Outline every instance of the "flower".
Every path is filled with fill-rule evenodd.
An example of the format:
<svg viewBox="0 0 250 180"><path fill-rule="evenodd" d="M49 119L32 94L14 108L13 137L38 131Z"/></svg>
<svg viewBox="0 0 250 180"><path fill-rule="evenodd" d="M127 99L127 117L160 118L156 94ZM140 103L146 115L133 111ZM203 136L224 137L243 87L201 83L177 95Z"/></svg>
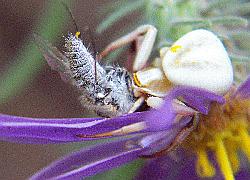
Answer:
<svg viewBox="0 0 250 180"><path fill-rule="evenodd" d="M187 179L197 179L197 175L204 178L212 177L215 179L234 179L234 177L241 179L246 179L250 177L249 167L246 166L244 172L244 159L241 163L238 154L239 151L243 152L249 161L250 159L250 134L249 136L250 120L249 116L250 108L250 75L248 79L237 88L233 87L225 96L226 101L222 106L217 103L211 103L210 110L207 115L201 115L197 128L191 133L181 145L181 152L177 152L177 160L169 156L165 156L150 160L141 171L137 178L140 179L148 179L148 177L155 177L155 179L181 179L184 177ZM194 173L194 169L196 169L196 173Z"/></svg>
<svg viewBox="0 0 250 180"><path fill-rule="evenodd" d="M201 89L190 87L178 87L170 91L165 98L164 103L161 108L147 111L134 113L112 118L84 118L62 119L39 119L19 117L7 115L0 115L0 135L1 139L14 142L25 143L59 143L74 142L86 140L93 140L99 138L119 137L117 140L93 146L74 153L64 158L53 163L49 166L32 176L31 179L45 179L52 178L56 179L71 178L81 178L91 176L100 172L114 168L138 158L152 158L142 171L142 175L156 172L165 175L173 175L171 171L161 172L164 163L168 164L170 161L168 154L176 148L182 152L178 157L183 157L183 162L187 162L186 170L192 174L194 170L190 163L189 158L193 161L195 156L195 167L197 175L201 177L213 177L221 174L215 170L219 169L225 179L233 179L240 167L240 163L237 154L238 149L242 150L247 157L250 158L250 138L248 133L249 127L249 120L250 94L249 90L250 82L250 76L239 88L232 87L230 91L223 97ZM192 109L179 103L175 103L176 98L181 99L185 103L189 105ZM138 178L143 177L139 175Z"/></svg>
<svg viewBox="0 0 250 180"><path fill-rule="evenodd" d="M88 163L92 162L95 168L99 167L98 169L92 169L88 175L92 175L98 172L115 167L121 164L139 157L142 152L148 153L162 148L157 143L161 141L167 146L177 133L181 129L186 126L187 123L191 122L191 116L188 116L181 121L183 123L175 123L175 112L171 105L172 100L186 92L184 99L203 92L203 96L202 100L193 100L194 107L200 108L197 104L205 107L206 103L204 102L215 100L223 103L223 98L212 93L195 88L187 87L181 87L172 90L166 98L165 103L161 109L134 113L112 118L85 118L63 119L37 119L11 116L7 115L1 115L0 128L1 129L0 134L1 139L11 141L23 143L58 143L73 142L87 140L92 140L97 138L118 136L132 134L131 137L107 144L103 144L75 154L63 160L58 166L72 162L74 167L78 165L71 160L76 156L82 156L85 160L80 163L87 163L88 167L92 166ZM82 168L79 172L67 169L69 172L73 173L73 176L86 176ZM89 161L83 156L91 152L95 152L99 150L98 157L86 155L90 157ZM52 177L55 175L60 177L64 173L62 166L59 172L53 172ZM162 126L155 126L154 121L156 117L162 122ZM126 128L131 130L122 134L116 132L126 131ZM54 168L50 168L45 171L45 173L53 171ZM138 128L138 124L145 128ZM63 168L68 168L72 166L67 166ZM110 132L115 132L117 133L110 134ZM100 168L100 162L103 166ZM106 163L110 164L108 167Z"/></svg>
<svg viewBox="0 0 250 180"><path fill-rule="evenodd" d="M197 154L196 170L198 174L202 177L211 177L215 175L215 170L213 166L209 161L208 152L212 152L214 156L225 179L233 179L233 174L235 174L239 171L240 165L239 158L237 154L239 150L243 152L250 161L250 154L249 117L250 104L249 93L250 77L248 80L244 83L237 89L233 88L225 95L226 103L222 106L217 104L211 105L210 111L207 116L202 116L200 120L201 123L199 125L196 132L194 132L190 138L189 143L192 142L199 144L200 145L195 147L187 145Z"/></svg>

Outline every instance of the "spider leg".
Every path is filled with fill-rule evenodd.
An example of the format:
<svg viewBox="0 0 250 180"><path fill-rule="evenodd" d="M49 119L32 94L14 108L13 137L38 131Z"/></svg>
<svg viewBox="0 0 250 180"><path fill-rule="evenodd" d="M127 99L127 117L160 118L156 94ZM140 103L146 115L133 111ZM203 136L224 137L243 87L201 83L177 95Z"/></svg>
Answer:
<svg viewBox="0 0 250 180"><path fill-rule="evenodd" d="M122 128L107 132L98 134L91 135L77 134L79 135L75 135L80 138L100 138L114 136L119 136L126 135L130 133L137 132L142 130L145 129L146 126L144 122L139 122L137 123L132 124L122 127Z"/></svg>
<svg viewBox="0 0 250 180"><path fill-rule="evenodd" d="M157 31L155 27L151 25L142 25L130 33L122 37L111 43L105 48L103 52L100 53L100 58L102 58L104 57L112 51L129 43L131 43L134 41L141 41L139 44L138 51L135 58L133 65L133 71L135 71L135 72L143 68L145 65L151 53L156 37ZM142 41L137 39L141 37L142 36L144 37Z"/></svg>
<svg viewBox="0 0 250 180"><path fill-rule="evenodd" d="M145 97L143 96L142 96L138 98L131 108L128 113L132 113L136 111L143 103L145 101Z"/></svg>

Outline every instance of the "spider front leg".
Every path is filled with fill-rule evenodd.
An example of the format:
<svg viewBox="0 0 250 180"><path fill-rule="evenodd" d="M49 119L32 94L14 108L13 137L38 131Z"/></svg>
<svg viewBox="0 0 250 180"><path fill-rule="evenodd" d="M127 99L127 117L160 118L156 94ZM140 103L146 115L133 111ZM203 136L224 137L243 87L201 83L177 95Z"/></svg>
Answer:
<svg viewBox="0 0 250 180"><path fill-rule="evenodd" d="M132 72L136 72L144 68L147 62L150 55L156 38L157 32L156 28L154 26L150 25L142 25L130 33L122 37L111 43L105 48L103 52L100 53L100 59L104 57L114 50L119 48L125 45L135 43L135 58L133 62ZM134 112L142 105L145 100L145 97L138 91L134 90L135 96L139 98L137 100L131 108L128 113L130 113ZM134 86L137 86L137 83L134 78L135 84Z"/></svg>
<svg viewBox="0 0 250 180"><path fill-rule="evenodd" d="M137 47L136 52L137 50L133 66L133 72L136 72L142 69L145 65L151 53L156 37L157 33L157 29L154 26L150 25L142 25L130 33L120 38L108 45L100 55L100 59L104 57L112 51L125 45L133 42L137 42L136 48ZM142 37L142 40L139 39Z"/></svg>

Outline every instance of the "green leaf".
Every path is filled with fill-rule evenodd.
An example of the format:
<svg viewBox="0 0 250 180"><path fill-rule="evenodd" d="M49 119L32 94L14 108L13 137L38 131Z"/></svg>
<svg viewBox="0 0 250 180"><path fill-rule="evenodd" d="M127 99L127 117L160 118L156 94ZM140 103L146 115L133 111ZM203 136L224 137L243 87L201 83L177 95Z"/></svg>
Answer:
<svg viewBox="0 0 250 180"><path fill-rule="evenodd" d="M246 62L250 61L250 57L243 56L239 55L231 54L229 56L232 61L241 62Z"/></svg>
<svg viewBox="0 0 250 180"><path fill-rule="evenodd" d="M29 39L24 45L22 49L19 52L14 64L8 69L6 73L1 75L0 84L0 104L6 102L10 98L15 96L20 93L24 87L26 87L30 82L36 75L40 70L42 66L45 62L42 58L42 54L38 50L32 39ZM42 17L41 21L37 28L38 30L37 34L42 36L51 41L56 37L61 35L61 31L65 22L65 17L66 15L64 7L57 1L49 1L47 13L44 17Z"/></svg>
<svg viewBox="0 0 250 180"><path fill-rule="evenodd" d="M221 25L236 26L234 27L241 26L246 27L248 24L248 20L245 18L234 16L223 16L219 17L216 17L207 19L214 25Z"/></svg>
<svg viewBox="0 0 250 180"><path fill-rule="evenodd" d="M245 15L249 13L250 13L250 2L246 2L248 3L238 3L237 6L233 5L235 6L231 6L226 9L226 12L231 14L236 13L234 14Z"/></svg>
<svg viewBox="0 0 250 180"><path fill-rule="evenodd" d="M106 3L105 4L105 5L104 9L103 6L97 9L99 11L103 14L101 15L108 14L111 12L117 11L115 10L122 6L126 6L129 2L127 2L131 0L121 0L123 1L119 0L118 1L116 0L111 0L110 2Z"/></svg>
<svg viewBox="0 0 250 180"><path fill-rule="evenodd" d="M212 25L208 20L200 18L177 18L179 19L175 19L170 23L174 26L188 26L197 27L195 28L200 27L211 27Z"/></svg>
<svg viewBox="0 0 250 180"><path fill-rule="evenodd" d="M235 32L230 34L231 38L236 42L237 46L238 47L245 50L249 51L250 47L250 32L242 31L238 31L240 32Z"/></svg>
<svg viewBox="0 0 250 180"><path fill-rule="evenodd" d="M212 0L214 1L210 1L210 4L209 2L207 6L203 11L203 13L206 14L216 9L222 9L227 7L228 5L235 4L235 0Z"/></svg>
<svg viewBox="0 0 250 180"><path fill-rule="evenodd" d="M144 0L138 0L136 1L128 1L128 3L127 4L122 6L114 12L111 14L98 26L96 31L99 33L103 32L104 31L114 24L116 22L123 17L136 10L140 8L144 5Z"/></svg>
<svg viewBox="0 0 250 180"><path fill-rule="evenodd" d="M172 21L172 25L175 26L187 26L187 25L195 27L195 28L200 27L211 27L215 25L219 25L236 26L241 26L246 27L248 24L248 20L244 18L235 16L221 16L221 17L203 18L183 18L175 19Z"/></svg>

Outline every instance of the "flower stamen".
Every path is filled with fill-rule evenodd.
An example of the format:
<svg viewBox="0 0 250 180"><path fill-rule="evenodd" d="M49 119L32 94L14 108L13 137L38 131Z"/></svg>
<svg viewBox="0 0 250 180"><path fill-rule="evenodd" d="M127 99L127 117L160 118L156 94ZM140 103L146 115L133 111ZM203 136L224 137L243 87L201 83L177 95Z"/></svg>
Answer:
<svg viewBox="0 0 250 180"><path fill-rule="evenodd" d="M241 146L242 151L246 154L249 161L250 161L250 137L248 133L247 127L241 126L243 127L240 127L238 131L239 135L241 138L240 146Z"/></svg>
<svg viewBox="0 0 250 180"><path fill-rule="evenodd" d="M213 177L215 174L215 169L209 160L208 156L205 150L206 149L200 149L198 150L197 151L197 157L196 170L197 174L201 177Z"/></svg>
<svg viewBox="0 0 250 180"><path fill-rule="evenodd" d="M216 135L215 136L215 151L216 159L223 174L226 180L234 180L233 170L232 169L229 158L228 153L226 150L223 140L225 138L219 134L218 134Z"/></svg>
<svg viewBox="0 0 250 180"><path fill-rule="evenodd" d="M234 141L233 143L230 139L230 141L226 141L225 143L228 154L228 155L232 169L234 174L238 172L240 165L237 152L238 148L237 147L237 143L236 145Z"/></svg>

